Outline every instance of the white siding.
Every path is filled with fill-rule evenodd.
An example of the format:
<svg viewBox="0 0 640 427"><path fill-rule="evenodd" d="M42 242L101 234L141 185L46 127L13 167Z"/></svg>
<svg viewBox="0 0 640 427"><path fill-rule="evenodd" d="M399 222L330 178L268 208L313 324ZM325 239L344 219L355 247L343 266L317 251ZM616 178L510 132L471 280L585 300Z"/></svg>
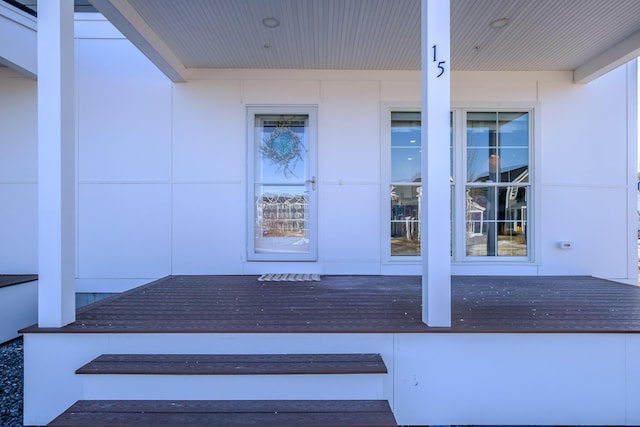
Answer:
<svg viewBox="0 0 640 427"><path fill-rule="evenodd" d="M37 273L37 101L37 83L33 80L21 77L16 73L6 68L0 68L0 273Z"/></svg>
<svg viewBox="0 0 640 427"><path fill-rule="evenodd" d="M570 86L570 76L545 81L540 83L542 135L540 190L542 194L540 223L542 251L540 274L587 274L609 278L625 278L627 274L626 240L636 234L627 228L627 117L625 95L627 91L624 66L585 86ZM570 251L557 249L558 241L572 241L574 245Z"/></svg>
<svg viewBox="0 0 640 427"><path fill-rule="evenodd" d="M379 212L380 184L380 102L378 81L327 81L322 83L322 103L319 109L318 153L319 183L320 254L325 263L325 273L330 274L348 274L351 270L369 274L380 274L380 216Z"/></svg>

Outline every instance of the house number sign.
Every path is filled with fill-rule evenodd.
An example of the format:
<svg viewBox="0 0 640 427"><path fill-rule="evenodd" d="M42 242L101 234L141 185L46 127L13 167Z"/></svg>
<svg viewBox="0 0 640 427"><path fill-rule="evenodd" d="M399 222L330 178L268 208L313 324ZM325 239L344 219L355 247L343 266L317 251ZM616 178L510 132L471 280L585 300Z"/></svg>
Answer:
<svg viewBox="0 0 640 427"><path fill-rule="evenodd" d="M433 45L432 47L433 51L433 62L437 63L438 74L436 76L437 78L441 77L445 73L445 69L444 65L447 61L438 61L437 52L437 45Z"/></svg>

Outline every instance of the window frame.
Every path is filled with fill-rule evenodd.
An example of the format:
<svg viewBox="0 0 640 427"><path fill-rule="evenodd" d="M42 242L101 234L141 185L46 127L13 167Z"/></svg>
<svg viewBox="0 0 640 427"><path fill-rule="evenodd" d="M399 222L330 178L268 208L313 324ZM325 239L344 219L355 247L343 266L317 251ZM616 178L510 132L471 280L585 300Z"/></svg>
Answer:
<svg viewBox="0 0 640 427"><path fill-rule="evenodd" d="M451 262L455 265L462 266L507 264L514 265L519 263L531 265L538 258L536 241L539 241L539 211L536 207L540 188L536 166L540 155L536 138L540 133L539 106L535 103L489 103L451 104L452 140L452 163L453 167L451 199ZM466 251L466 204L461 202L465 199L465 193L467 186L467 116L468 112L525 112L529 114L528 164L527 201L527 256L467 256ZM410 265L421 264L423 255L413 256L392 255L390 230L391 218L389 192L391 182L391 114L395 112L421 112L420 103L406 103L388 103L383 106L381 121L381 147L382 151L381 174L381 247L382 263L389 266L405 264Z"/></svg>
<svg viewBox="0 0 640 427"><path fill-rule="evenodd" d="M391 220L390 197L390 186L392 185L391 174L391 150L392 146L391 139L391 121L392 113L401 112L421 112L421 107L419 103L404 103L400 104L389 104L384 107L381 120L381 146L383 155L381 157L381 216L381 246L382 262L387 265L410 264L422 263L422 254L418 255L392 255L391 250L391 237L390 232ZM423 185L421 181L420 188Z"/></svg>
<svg viewBox="0 0 640 427"><path fill-rule="evenodd" d="M455 212L454 233L454 256L452 261L461 261L466 264L477 263L484 263L491 264L503 262L511 263L524 262L531 262L535 259L534 254L536 230L535 209L535 195L538 186L535 182L535 134L534 130L537 125L536 107L529 105L503 105L471 107L452 107L452 111L458 111L458 122L454 124L454 148L459 142L458 168L454 170L454 182L458 183L455 194L455 200L460 201L465 200L468 185L467 176L467 122L468 113L498 113L525 112L529 114L528 144L528 182L522 186L527 188L527 255L523 256L486 255L480 256L467 255L466 226L466 203L460 203ZM492 188L499 188L508 186L498 184L483 185ZM481 183L471 187L484 187Z"/></svg>

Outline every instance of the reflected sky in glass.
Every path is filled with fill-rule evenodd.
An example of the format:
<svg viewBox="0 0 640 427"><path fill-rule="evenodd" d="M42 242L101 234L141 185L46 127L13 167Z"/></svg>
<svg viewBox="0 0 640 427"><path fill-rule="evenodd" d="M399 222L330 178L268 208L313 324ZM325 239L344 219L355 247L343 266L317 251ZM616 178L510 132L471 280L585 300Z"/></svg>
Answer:
<svg viewBox="0 0 640 427"><path fill-rule="evenodd" d="M420 113L411 112L392 113L391 142L391 182L420 182L421 174L421 138Z"/></svg>
<svg viewBox="0 0 640 427"><path fill-rule="evenodd" d="M526 182L528 169L529 155L529 114L525 112L504 113L486 112L469 112L467 116L467 182L483 181L520 182Z"/></svg>

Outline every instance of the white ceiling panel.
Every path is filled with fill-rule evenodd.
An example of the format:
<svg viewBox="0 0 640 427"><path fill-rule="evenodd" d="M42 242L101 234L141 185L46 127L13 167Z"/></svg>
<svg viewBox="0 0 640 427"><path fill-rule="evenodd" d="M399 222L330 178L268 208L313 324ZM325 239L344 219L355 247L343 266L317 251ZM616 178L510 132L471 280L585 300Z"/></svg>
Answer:
<svg viewBox="0 0 640 427"><path fill-rule="evenodd" d="M420 2L413 0L314 0L192 0L185 2L166 0L130 0L131 4L151 27L162 32L161 37L188 68L285 68L308 69L415 69L419 68L420 18ZM280 25L275 28L268 28L261 23L264 18L276 18Z"/></svg>
<svg viewBox="0 0 640 427"><path fill-rule="evenodd" d="M148 51L155 39L155 51L169 51L186 68L348 69L373 70L418 70L420 66L420 0L91 0L95 6L150 57L155 54ZM603 57L635 34L640 38L640 0L451 0L451 61L453 70L574 70L597 57ZM640 53L640 43L625 43L626 52L634 56L636 48ZM491 28L490 23L501 18L507 19L507 25L499 29ZM265 18L276 18L278 26L270 28L262 24Z"/></svg>

